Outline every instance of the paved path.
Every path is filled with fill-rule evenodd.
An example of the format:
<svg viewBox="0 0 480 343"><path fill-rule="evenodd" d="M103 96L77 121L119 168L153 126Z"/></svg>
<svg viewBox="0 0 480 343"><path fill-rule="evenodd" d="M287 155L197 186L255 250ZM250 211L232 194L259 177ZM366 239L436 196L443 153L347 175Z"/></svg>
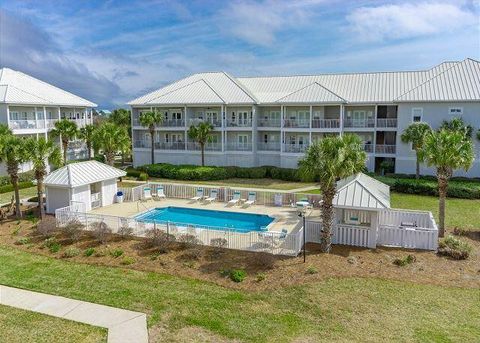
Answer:
<svg viewBox="0 0 480 343"><path fill-rule="evenodd" d="M129 342L142 343L148 343L148 334L146 322L146 314L92 303L51 295L14 288L0 285L0 304L41 313L53 316L101 327L108 329L108 342L113 343L131 343Z"/></svg>

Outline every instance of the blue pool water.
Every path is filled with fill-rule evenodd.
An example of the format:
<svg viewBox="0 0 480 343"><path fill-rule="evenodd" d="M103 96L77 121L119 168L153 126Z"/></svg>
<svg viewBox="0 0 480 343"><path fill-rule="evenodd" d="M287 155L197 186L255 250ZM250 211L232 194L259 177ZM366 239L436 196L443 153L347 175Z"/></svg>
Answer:
<svg viewBox="0 0 480 343"><path fill-rule="evenodd" d="M262 231L275 219L266 215L247 213L242 213L212 210L196 209L177 207L167 207L165 208L155 208L136 217L137 220L151 223L154 222L160 223L169 222L175 223L176 225L187 224L202 226L208 226L209 228L220 229L228 228L238 232Z"/></svg>

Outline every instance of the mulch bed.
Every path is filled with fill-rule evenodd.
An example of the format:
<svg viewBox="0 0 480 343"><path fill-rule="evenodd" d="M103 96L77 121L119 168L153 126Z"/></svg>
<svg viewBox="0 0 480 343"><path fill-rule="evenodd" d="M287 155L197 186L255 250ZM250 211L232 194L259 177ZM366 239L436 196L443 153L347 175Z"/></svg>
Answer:
<svg viewBox="0 0 480 343"><path fill-rule="evenodd" d="M208 247L200 246L186 247L177 243L171 245L167 252L161 253L156 249L146 248L143 239L131 239L123 240L113 234L104 246L85 233L78 242L72 243L59 233L56 240L63 246L59 252L51 253L43 244L45 239L35 234L33 221L10 219L0 224L0 244L9 246L33 253L83 263L128 268L194 278L211 282L227 287L252 291L265 290L319 281L334 277L371 277L445 286L476 288L480 287L480 240L468 237L460 237L474 247L472 254L467 260L457 261L438 256L435 252L425 251L411 251L403 249L389 248L366 249L347 246L334 246L330 254L321 254L317 244L307 244L307 261L303 264L303 257L286 257L257 253L224 249L220 251ZM235 283L219 272L232 269L244 269L247 273L247 277L242 283ZM393 260L405 257L410 254L415 256L415 262L402 267L395 265ZM70 258L63 257L63 252L71 245L82 250L80 255ZM97 253L89 257L84 256L83 251L92 246ZM123 265L125 256L134 257L135 263L128 265ZM123 250L123 255L115 258L109 253L117 249ZM17 244L22 237L29 237L28 244ZM260 273L265 277L259 282L256 276Z"/></svg>

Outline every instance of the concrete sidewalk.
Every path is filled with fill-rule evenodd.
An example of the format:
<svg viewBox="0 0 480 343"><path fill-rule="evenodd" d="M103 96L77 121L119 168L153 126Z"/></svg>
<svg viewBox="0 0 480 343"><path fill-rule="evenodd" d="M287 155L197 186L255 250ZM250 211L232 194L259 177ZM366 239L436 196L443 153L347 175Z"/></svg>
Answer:
<svg viewBox="0 0 480 343"><path fill-rule="evenodd" d="M128 343L132 342L139 343L148 342L148 334L146 322L146 314L77 300L14 288L6 286L0 285L0 304L41 313L108 329L108 342L113 343Z"/></svg>

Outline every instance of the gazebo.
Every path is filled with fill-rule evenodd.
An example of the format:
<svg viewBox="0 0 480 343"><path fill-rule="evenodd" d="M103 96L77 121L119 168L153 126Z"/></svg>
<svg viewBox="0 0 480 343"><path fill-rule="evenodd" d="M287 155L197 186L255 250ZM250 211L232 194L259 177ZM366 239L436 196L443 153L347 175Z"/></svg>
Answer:
<svg viewBox="0 0 480 343"><path fill-rule="evenodd" d="M46 204L46 213L55 213L56 209L69 206L71 202L83 203L86 212L93 208L105 206L113 204L117 190L117 179L126 175L124 171L110 166L97 161L87 161L69 164L50 173L45 180Z"/></svg>

